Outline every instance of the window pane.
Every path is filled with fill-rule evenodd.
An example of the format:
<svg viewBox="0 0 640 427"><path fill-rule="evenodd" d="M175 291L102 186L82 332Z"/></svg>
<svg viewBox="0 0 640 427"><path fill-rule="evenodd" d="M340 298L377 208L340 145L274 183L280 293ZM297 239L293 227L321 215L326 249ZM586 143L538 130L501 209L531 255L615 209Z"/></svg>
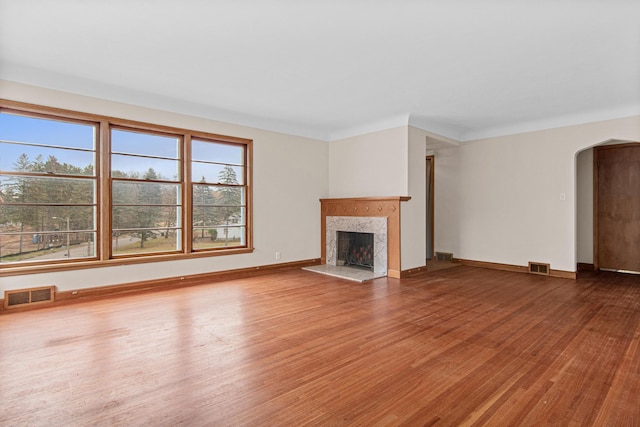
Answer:
<svg viewBox="0 0 640 427"><path fill-rule="evenodd" d="M139 254L163 252L171 252L180 251L182 247L181 231L179 229L161 228L141 230L122 230L114 231L112 238L112 252L115 256L120 255Z"/></svg>
<svg viewBox="0 0 640 427"><path fill-rule="evenodd" d="M197 228L202 227L236 225L245 225L245 208L240 206L232 207L214 207L194 206L193 215L193 225Z"/></svg>
<svg viewBox="0 0 640 427"><path fill-rule="evenodd" d="M180 158L179 153L180 153L179 146L180 139L176 137L165 136L153 134L127 131L116 129L112 129L111 136L111 151L114 153L123 153L136 154L146 156L155 156L176 159Z"/></svg>
<svg viewBox="0 0 640 427"><path fill-rule="evenodd" d="M244 187L230 187L220 186L217 195L217 204L221 206L237 207L245 204L245 200Z"/></svg>
<svg viewBox="0 0 640 427"><path fill-rule="evenodd" d="M47 173L73 175L80 175L93 176L95 171L93 166L95 162L94 160L95 152L81 151L46 147L15 144L11 144L0 142L0 152L3 154L0 157L0 170L7 171L15 171L37 173Z"/></svg>
<svg viewBox="0 0 640 427"><path fill-rule="evenodd" d="M94 221L96 208L91 206L62 206L40 205L14 205L0 204L0 233L15 231L15 227L19 227L19 231L24 232L43 232L63 230L68 229L72 231L79 230L95 230Z"/></svg>
<svg viewBox="0 0 640 427"><path fill-rule="evenodd" d="M96 257L95 246L96 232L76 232L66 233L65 231L33 233L19 233L20 226L15 226L15 233L0 234L0 264L24 261L45 261L92 257Z"/></svg>
<svg viewBox="0 0 640 427"><path fill-rule="evenodd" d="M125 178L179 181L180 178L180 162L177 160L170 160L142 157L114 154L111 158L112 176L116 178Z"/></svg>
<svg viewBox="0 0 640 427"><path fill-rule="evenodd" d="M95 203L96 183L94 179L83 179L23 176L2 175L0 178L0 195L5 203L9 204L18 203L61 204L73 205L76 204L91 204Z"/></svg>
<svg viewBox="0 0 640 427"><path fill-rule="evenodd" d="M95 150L95 125L75 123L31 117L20 116L9 113L0 113L0 139L6 141L33 143L54 146L58 146L87 149L91 150Z"/></svg>
<svg viewBox="0 0 640 427"><path fill-rule="evenodd" d="M226 248L240 246L244 246L245 242L246 228L243 226L220 226L222 227L205 228L193 228L193 248L197 249Z"/></svg>
<svg viewBox="0 0 640 427"><path fill-rule="evenodd" d="M217 183L232 184L244 184L244 167L238 166L228 166L208 163L192 162L192 181L195 182Z"/></svg>
<svg viewBox="0 0 640 427"><path fill-rule="evenodd" d="M69 254L70 258L92 257L96 255L94 246L96 225L96 206L72 206L73 200L60 198L53 193L40 193L41 198L34 194L30 194L25 200L33 204L11 203L0 203L0 258L2 263L28 260L33 261L41 261L61 259L64 255L58 253L60 245L66 244L66 236L69 236L70 249ZM77 193L77 198L93 198L93 194L83 195ZM63 205L46 204L62 201L67 204ZM65 183L76 180L55 180ZM64 184L60 184L60 188L64 189ZM90 182L92 189L94 182Z"/></svg>
<svg viewBox="0 0 640 427"><path fill-rule="evenodd" d="M114 206L112 215L113 231L129 229L166 228L180 227L179 219L181 215L180 207L152 206Z"/></svg>
<svg viewBox="0 0 640 427"><path fill-rule="evenodd" d="M181 201L180 198L180 188L179 184L165 184L150 182L139 182L121 181L113 180L113 191L112 196L114 205L143 205L179 205Z"/></svg>
<svg viewBox="0 0 640 427"><path fill-rule="evenodd" d="M196 161L213 162L234 165L244 165L244 146L226 144L204 141L192 140L192 159Z"/></svg>
<svg viewBox="0 0 640 427"><path fill-rule="evenodd" d="M244 201L245 187L235 187L211 185L193 184L193 201L194 205L199 205L210 206L235 205L237 206L244 205L245 199Z"/></svg>

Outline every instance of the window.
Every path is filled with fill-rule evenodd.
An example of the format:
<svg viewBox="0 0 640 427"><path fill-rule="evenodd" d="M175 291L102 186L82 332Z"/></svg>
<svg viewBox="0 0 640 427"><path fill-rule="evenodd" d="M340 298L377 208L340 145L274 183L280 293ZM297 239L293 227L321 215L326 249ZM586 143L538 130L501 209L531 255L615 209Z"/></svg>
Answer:
<svg viewBox="0 0 640 427"><path fill-rule="evenodd" d="M4 101L0 101L0 275L13 267L36 266L41 270L79 267L87 263L130 263L161 259L175 259L251 251L250 178L251 140L153 125Z"/></svg>
<svg viewBox="0 0 640 427"><path fill-rule="evenodd" d="M245 149L241 146L194 139L191 144L192 152L191 168L192 172L193 216L193 246L195 250L201 249L220 248L239 246L245 246L246 224L245 159Z"/></svg>
<svg viewBox="0 0 640 427"><path fill-rule="evenodd" d="M98 126L94 123L64 121L43 117L33 117L2 111L0 115L0 240L0 265L26 262L46 262L96 257L95 247L97 228L96 131Z"/></svg>
<svg viewBox="0 0 640 427"><path fill-rule="evenodd" d="M112 254L116 256L147 253L181 251L182 247L182 214L181 185L182 177L180 156L182 141L179 137L112 128L111 133L112 236Z"/></svg>

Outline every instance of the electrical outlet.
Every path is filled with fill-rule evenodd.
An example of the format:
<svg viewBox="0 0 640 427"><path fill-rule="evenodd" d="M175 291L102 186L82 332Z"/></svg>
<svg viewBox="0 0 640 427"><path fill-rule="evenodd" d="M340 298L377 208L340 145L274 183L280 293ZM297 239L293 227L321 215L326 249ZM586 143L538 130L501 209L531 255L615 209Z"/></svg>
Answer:
<svg viewBox="0 0 640 427"><path fill-rule="evenodd" d="M276 260L280 260L281 256L281 255L280 251L276 251L275 254L275 258Z"/></svg>

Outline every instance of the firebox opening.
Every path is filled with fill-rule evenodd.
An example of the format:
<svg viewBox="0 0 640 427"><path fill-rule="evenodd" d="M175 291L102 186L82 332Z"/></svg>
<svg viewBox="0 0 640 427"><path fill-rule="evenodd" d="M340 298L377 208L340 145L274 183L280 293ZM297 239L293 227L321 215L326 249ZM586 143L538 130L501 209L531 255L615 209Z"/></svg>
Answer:
<svg viewBox="0 0 640 427"><path fill-rule="evenodd" d="M337 231L337 265L351 266L363 268L372 271L374 270L374 233L347 232Z"/></svg>

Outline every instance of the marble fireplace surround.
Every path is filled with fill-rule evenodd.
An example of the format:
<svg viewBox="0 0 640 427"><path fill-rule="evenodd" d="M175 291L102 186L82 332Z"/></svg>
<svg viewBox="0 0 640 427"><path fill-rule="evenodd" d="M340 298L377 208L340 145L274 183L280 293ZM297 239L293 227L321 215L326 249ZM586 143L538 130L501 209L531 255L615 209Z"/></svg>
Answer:
<svg viewBox="0 0 640 427"><path fill-rule="evenodd" d="M338 231L347 232L372 233L374 242L373 246L374 250L374 263L373 272L375 277L382 277L387 275L387 217L364 217L342 216L328 216L326 219L326 264L333 265L337 265L337 235Z"/></svg>
<svg viewBox="0 0 640 427"><path fill-rule="evenodd" d="M331 217L338 217L382 218L386 222L387 234L386 240L387 252L386 275L395 278L401 278L400 245L400 208L401 202L408 201L411 197L397 196L387 197L346 198L320 199L321 205L321 264L330 265L328 257L327 242L327 220ZM374 259L374 268L378 260Z"/></svg>

